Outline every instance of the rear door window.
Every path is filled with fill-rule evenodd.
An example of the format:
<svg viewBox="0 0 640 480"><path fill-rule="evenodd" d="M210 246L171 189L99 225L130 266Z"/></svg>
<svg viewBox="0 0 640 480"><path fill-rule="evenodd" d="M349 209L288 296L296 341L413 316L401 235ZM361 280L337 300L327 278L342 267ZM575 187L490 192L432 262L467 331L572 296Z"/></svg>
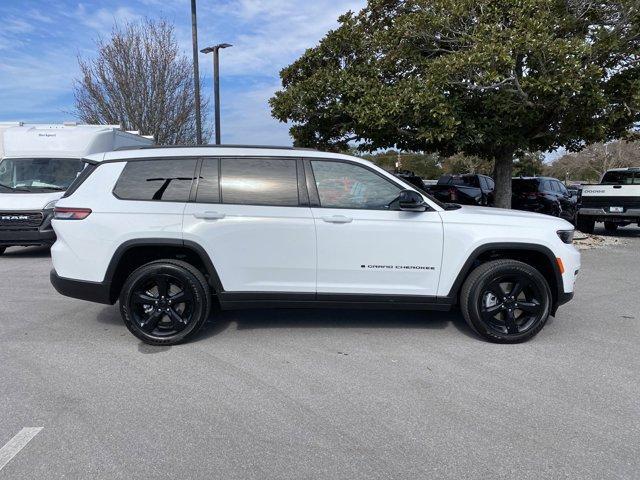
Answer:
<svg viewBox="0 0 640 480"><path fill-rule="evenodd" d="M221 158L220 178L221 202L227 204L256 205L279 206L299 206L297 171L297 160L286 158Z"/></svg>
<svg viewBox="0 0 640 480"><path fill-rule="evenodd" d="M119 178L113 192L118 199L129 200L188 202L196 164L196 159L158 159L150 160L132 161L128 162Z"/></svg>

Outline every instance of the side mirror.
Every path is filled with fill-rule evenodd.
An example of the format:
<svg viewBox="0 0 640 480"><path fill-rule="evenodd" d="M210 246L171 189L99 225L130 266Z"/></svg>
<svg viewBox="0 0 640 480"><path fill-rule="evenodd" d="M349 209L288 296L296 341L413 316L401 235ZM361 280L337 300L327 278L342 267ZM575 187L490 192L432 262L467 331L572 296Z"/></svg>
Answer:
<svg viewBox="0 0 640 480"><path fill-rule="evenodd" d="M400 192L398 199L400 210L404 211L423 212L427 210L427 204L424 199L420 194L413 190L404 190Z"/></svg>

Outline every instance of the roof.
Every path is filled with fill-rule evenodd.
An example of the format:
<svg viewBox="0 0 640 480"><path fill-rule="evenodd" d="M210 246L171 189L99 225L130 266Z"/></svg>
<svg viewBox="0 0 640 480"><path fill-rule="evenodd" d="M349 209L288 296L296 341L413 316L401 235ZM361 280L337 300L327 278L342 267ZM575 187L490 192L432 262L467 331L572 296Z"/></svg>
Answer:
<svg viewBox="0 0 640 480"><path fill-rule="evenodd" d="M162 146L131 149L124 149L88 156L87 159L94 162L113 161L125 161L131 159L149 158L180 157L219 156L263 157L326 158L344 159L366 164L372 164L368 160L339 153L325 152L309 149L304 149L289 147L267 146L223 145L209 145L205 146Z"/></svg>
<svg viewBox="0 0 640 480"><path fill-rule="evenodd" d="M621 171L625 172L627 171L636 172L640 171L640 167L625 167L623 168L614 168L607 170L607 172L616 171Z"/></svg>

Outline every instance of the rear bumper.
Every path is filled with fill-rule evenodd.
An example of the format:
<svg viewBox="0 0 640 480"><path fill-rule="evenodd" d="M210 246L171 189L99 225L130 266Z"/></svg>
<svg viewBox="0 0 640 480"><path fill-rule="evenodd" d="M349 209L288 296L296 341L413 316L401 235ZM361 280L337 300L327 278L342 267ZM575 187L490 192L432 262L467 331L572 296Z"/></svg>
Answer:
<svg viewBox="0 0 640 480"><path fill-rule="evenodd" d="M627 209L623 212L613 213L609 212L604 208L579 208L578 214L583 216L590 217L596 221L611 221L630 222L635 223L640 221L640 209Z"/></svg>
<svg viewBox="0 0 640 480"><path fill-rule="evenodd" d="M51 270L50 275L50 279L51 283L58 293L70 297L97 303L110 304L114 303L110 297L111 284L106 282L92 282L69 279L58 276L55 270Z"/></svg>

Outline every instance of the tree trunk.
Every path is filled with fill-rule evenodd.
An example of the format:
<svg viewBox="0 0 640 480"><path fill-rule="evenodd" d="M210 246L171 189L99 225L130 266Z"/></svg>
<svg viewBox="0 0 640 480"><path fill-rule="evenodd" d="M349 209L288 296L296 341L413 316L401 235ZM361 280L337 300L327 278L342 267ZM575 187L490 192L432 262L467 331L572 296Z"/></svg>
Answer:
<svg viewBox="0 0 640 480"><path fill-rule="evenodd" d="M511 208L512 190L513 153L512 151L508 151L496 156L495 159L493 177L496 185L494 206L500 208Z"/></svg>

